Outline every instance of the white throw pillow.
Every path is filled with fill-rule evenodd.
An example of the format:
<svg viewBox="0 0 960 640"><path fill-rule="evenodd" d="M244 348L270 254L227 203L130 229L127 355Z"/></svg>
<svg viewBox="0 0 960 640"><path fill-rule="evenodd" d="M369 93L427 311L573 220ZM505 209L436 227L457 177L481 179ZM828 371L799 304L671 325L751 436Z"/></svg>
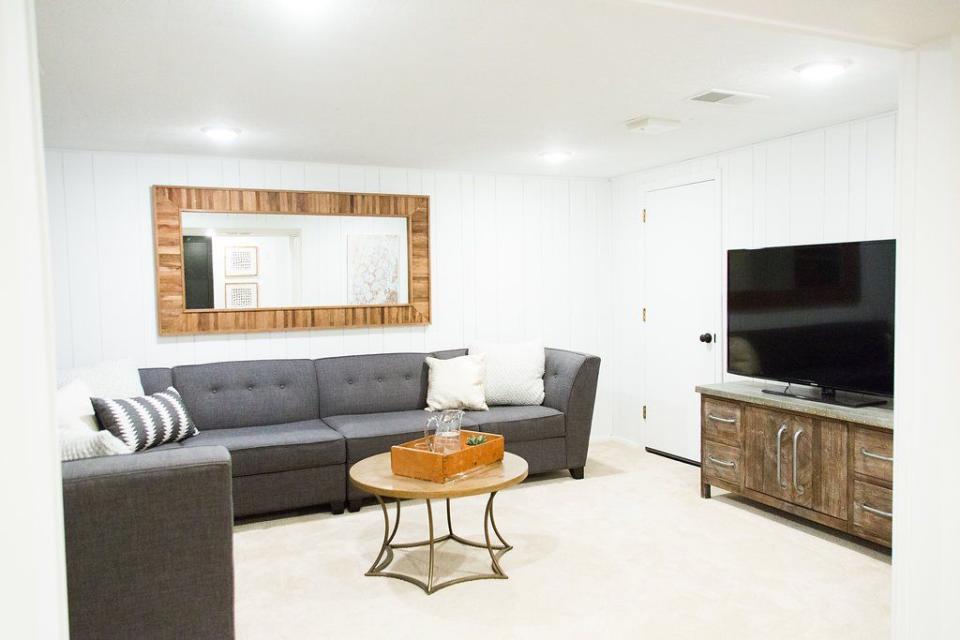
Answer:
<svg viewBox="0 0 960 640"><path fill-rule="evenodd" d="M487 410L484 391L485 365L483 356L468 355L449 359L425 358L429 369L427 403L427 411L452 409L475 410Z"/></svg>
<svg viewBox="0 0 960 640"><path fill-rule="evenodd" d="M88 431L95 433L100 430L91 400L93 394L88 385L81 379L76 379L57 390L56 399L56 415L58 426L63 426L73 423L86 427Z"/></svg>
<svg viewBox="0 0 960 640"><path fill-rule="evenodd" d="M488 405L541 405L544 399L545 350L541 342L524 342L511 344L477 343L470 346L469 355L484 355L486 364L485 398Z"/></svg>
<svg viewBox="0 0 960 640"><path fill-rule="evenodd" d="M61 387L79 378L85 382L91 393L91 397L110 398L120 398L140 396L145 396L138 369L132 360L124 359L120 360L102 362L89 367L74 369L63 372L60 376L59 383Z"/></svg>
<svg viewBox="0 0 960 640"><path fill-rule="evenodd" d="M108 431L91 432L82 422L77 421L70 425L60 425L59 434L61 454L61 460L66 461L94 457L132 453L128 446Z"/></svg>
<svg viewBox="0 0 960 640"><path fill-rule="evenodd" d="M62 461L101 456L131 453L131 449L119 439L108 431L100 431L91 400L92 393L84 380L76 379L57 390L56 398L56 416Z"/></svg>

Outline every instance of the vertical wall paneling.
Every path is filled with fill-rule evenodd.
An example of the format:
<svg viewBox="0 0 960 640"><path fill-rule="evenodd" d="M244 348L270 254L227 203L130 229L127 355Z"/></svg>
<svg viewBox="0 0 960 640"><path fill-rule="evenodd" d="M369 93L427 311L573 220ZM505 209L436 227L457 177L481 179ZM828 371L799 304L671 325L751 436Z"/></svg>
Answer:
<svg viewBox="0 0 960 640"><path fill-rule="evenodd" d="M313 357L376 351L417 351L467 345L476 339L511 340L542 336L546 344L597 352L604 358L594 431L642 441L637 417L643 405L643 381L639 374L643 351L643 186L720 169L724 248L893 237L895 116L883 115L617 178L612 181L509 176L227 158L48 150L47 167L57 325L58 368L84 366L109 357L130 357L147 366L248 358ZM432 255L437 317L430 327L290 332L158 339L149 187L154 184L369 191L431 194Z"/></svg>
<svg viewBox="0 0 960 640"><path fill-rule="evenodd" d="M437 290L449 292L443 299L434 300L432 312L432 325L426 328L430 344L438 347L463 344L462 306L463 292L461 285L464 275L462 254L460 174L440 171L436 176L436 192L431 202L435 210L443 211L449 215L431 216L431 255L433 263L432 277Z"/></svg>
<svg viewBox="0 0 960 640"><path fill-rule="evenodd" d="M752 149L752 181L753 239L751 249L764 245L766 234L766 149L759 145ZM726 182L722 176L721 181Z"/></svg>
<svg viewBox="0 0 960 640"><path fill-rule="evenodd" d="M849 219L848 238L865 237L868 213L867 206L867 154L868 150L867 141L867 122L854 122L850 127L849 168Z"/></svg>
<svg viewBox="0 0 960 640"><path fill-rule="evenodd" d="M612 276L614 272L614 241L612 207L612 191L607 185L604 189L596 184L595 218L596 266L593 275L593 282L596 289L597 308L595 312L596 347L594 352L602 354L611 354L614 345L613 324L614 320L613 299L615 291ZM595 417L598 423L612 430L612 406L613 390L611 384L599 385ZM613 372L609 359L602 366L604 379L610 380ZM529 308L527 312L538 309L539 306Z"/></svg>
<svg viewBox="0 0 960 640"><path fill-rule="evenodd" d="M721 207L724 256L727 249L887 238L894 236L896 115L887 114L764 142L719 154L615 178L610 192L613 242L612 292L608 294L614 314L612 344L603 351L612 355L604 365L614 379L609 385L612 434L643 444L642 421L637 419L643 404L642 354L644 341L657 338L645 335L638 314L643 301L642 284L646 277L670 277L670 273L645 273L641 246L645 234L639 218L645 186L683 180L719 168L721 179ZM725 259L717 268L722 288Z"/></svg>
<svg viewBox="0 0 960 640"><path fill-rule="evenodd" d="M567 181L556 179L547 179L542 184L543 207L542 212L544 233L543 238L544 292L542 309L544 314L544 341L549 344L570 344L570 305L576 303L576 297L570 294L571 275L569 233L570 198L571 184Z"/></svg>
<svg viewBox="0 0 960 640"><path fill-rule="evenodd" d="M67 251L67 273L54 273L54 282L62 278L67 278L70 295L67 315L71 324L73 351L73 365L78 366L101 359L103 352L103 338L100 317L101 311L100 270L99 257L101 250L99 243L96 213L93 155L89 153L70 151L62 155L64 215L62 221L66 223L65 235L69 240ZM59 222L52 219L51 224Z"/></svg>
<svg viewBox="0 0 960 640"><path fill-rule="evenodd" d="M570 197L569 237L584 243L584 248L570 254L570 262L569 281L575 290L582 292L577 298L569 301L570 329L570 339L572 343L583 344L585 350L592 350L596 341L596 313L599 308L596 297L596 287L594 275L596 270L596 219L594 210L596 201L595 191L589 185L582 182L571 183Z"/></svg>
<svg viewBox="0 0 960 640"><path fill-rule="evenodd" d="M544 323L543 304L543 290L541 286L545 276L543 255L542 182L536 178L525 178L522 183L522 222L518 236L518 250L522 267L523 279L517 285L518 293L525 299L523 325L521 331L524 336L530 338L542 336Z"/></svg>
<svg viewBox="0 0 960 640"><path fill-rule="evenodd" d="M766 147L765 194L765 223L764 245L771 246L790 244L790 181L791 139L782 139L769 143Z"/></svg>
<svg viewBox="0 0 960 640"><path fill-rule="evenodd" d="M611 309L613 332L612 358L601 366L611 373L607 378L612 389L611 421L614 436L638 440L640 423L637 417L642 411L644 376L644 369L642 365L644 332L641 314L644 297L644 238L642 218L643 203L640 199L639 176L632 175L615 180L613 186L612 226L614 265L612 273L613 289Z"/></svg>
<svg viewBox="0 0 960 640"><path fill-rule="evenodd" d="M575 180L231 158L48 150L47 161L57 324L57 357L60 370L87 365L109 358L129 358L146 367L240 359L331 356L349 353L418 351L464 346L476 339L509 341L541 337L547 345L600 353L605 362L595 424L596 436L609 435L614 392L604 390L612 376L604 349L613 345L613 335L604 340L602 314L609 318L613 285L605 286L603 274L612 271L613 256L603 250L604 242L613 243L610 180ZM431 258L433 266L434 320L431 326L297 331L158 338L150 190L156 184L428 194L431 198Z"/></svg>
<svg viewBox="0 0 960 640"><path fill-rule="evenodd" d="M754 235L753 209L754 201L753 178L754 153L752 149L748 148L729 153L721 161L721 175L722 207L728 214L723 217L723 233L726 246L733 248L748 248L753 245Z"/></svg>
<svg viewBox="0 0 960 640"><path fill-rule="evenodd" d="M48 193L47 203L50 222L50 247L52 272L58 274L69 274L70 262L69 253L70 241L67 233L66 210L63 180L63 153L53 151L46 154L46 181ZM73 344L72 325L70 313L70 278L54 278L53 286L55 305L54 314L56 359L63 368L73 368Z"/></svg>
<svg viewBox="0 0 960 640"><path fill-rule="evenodd" d="M866 172L867 176L866 201L867 212L866 237L871 239L891 238L895 232L896 141L896 121L892 118L871 120L867 124L867 150L866 157L867 165Z"/></svg>
<svg viewBox="0 0 960 640"><path fill-rule="evenodd" d="M499 297L497 289L497 236L495 208L496 204L496 182L494 177L489 175L476 176L474 183L474 214L476 289L476 338L482 340L497 340L499 336Z"/></svg>
<svg viewBox="0 0 960 640"><path fill-rule="evenodd" d="M824 162L824 197L823 242L841 242L849 239L850 199L850 126L840 126L830 128L825 131Z"/></svg>
<svg viewBox="0 0 960 640"><path fill-rule="evenodd" d="M823 235L825 185L824 160L825 136L823 130L790 137L790 143L789 232L789 243L794 244L811 244L823 241Z"/></svg>
<svg viewBox="0 0 960 640"><path fill-rule="evenodd" d="M462 264L462 279L461 284L463 305L460 310L462 320L463 344L468 346L478 338L478 272L477 230L475 222L476 215L475 178L471 175L460 175L461 247L462 251L459 259Z"/></svg>
<svg viewBox="0 0 960 640"><path fill-rule="evenodd" d="M137 248L130 240L138 231L137 219L128 213L134 209L136 200L136 166L123 154L94 154L93 159L95 215L97 234L97 260L100 282L100 325L102 336L102 354L105 359L118 359L137 352L140 347L138 320L139 312L135 305L124 304L122 292L135 291L139 283L136 271L127 267L136 263Z"/></svg>
<svg viewBox="0 0 960 640"><path fill-rule="evenodd" d="M522 256L523 246L523 196L522 179L516 176L497 176L495 189L496 269L498 321L498 335L503 339L522 337L526 307L523 302L523 283L526 277Z"/></svg>

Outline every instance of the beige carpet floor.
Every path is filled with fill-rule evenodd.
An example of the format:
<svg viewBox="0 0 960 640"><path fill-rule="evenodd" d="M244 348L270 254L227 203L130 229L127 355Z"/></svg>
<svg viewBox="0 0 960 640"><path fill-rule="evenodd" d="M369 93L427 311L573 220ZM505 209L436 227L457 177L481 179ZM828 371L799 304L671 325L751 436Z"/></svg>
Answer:
<svg viewBox="0 0 960 640"><path fill-rule="evenodd" d="M618 442L594 442L584 481L574 481L565 474L544 475L497 495L496 518L504 537L516 547L501 559L509 580L486 580L457 585L428 596L413 585L393 579L363 576L381 543L383 521L379 506L371 505L354 514L319 513L237 526L235 535L237 632L240 639L359 638L425 639L438 638L767 638L884 638L889 636L890 556L886 552L726 495L703 501L698 492L699 470ZM449 543L439 545L438 571L441 578L490 569L486 552ZM454 524L459 534L482 538L483 497L454 501ZM404 502L398 541L426 538L426 514L423 502ZM400 553L393 567L425 574L427 550L423 548Z"/></svg>

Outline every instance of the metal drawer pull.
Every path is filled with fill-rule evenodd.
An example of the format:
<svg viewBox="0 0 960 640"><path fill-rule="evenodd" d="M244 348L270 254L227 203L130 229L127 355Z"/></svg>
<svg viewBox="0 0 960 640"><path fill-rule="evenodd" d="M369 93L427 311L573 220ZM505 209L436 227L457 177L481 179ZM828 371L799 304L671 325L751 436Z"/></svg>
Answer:
<svg viewBox="0 0 960 640"><path fill-rule="evenodd" d="M723 461L708 455L707 458L709 461L719 465L730 467L734 467L736 466L734 461Z"/></svg>
<svg viewBox="0 0 960 640"><path fill-rule="evenodd" d="M736 423L736 418L726 418L718 416L712 414L708 414L707 417L711 420L718 422L730 424Z"/></svg>
<svg viewBox="0 0 960 640"><path fill-rule="evenodd" d="M782 479L782 472L781 445L782 437L787 428L786 424L782 424L779 429L776 436L777 452L776 464L778 485L782 488L787 488Z"/></svg>
<svg viewBox="0 0 960 640"><path fill-rule="evenodd" d="M875 515L890 519L892 519L893 513L874 508L866 504L860 504L861 508L866 511Z"/></svg>
<svg viewBox="0 0 960 640"><path fill-rule="evenodd" d="M803 429L799 429L794 435L793 440L793 482L796 492L802 495L805 491L803 487L798 484L798 441L800 436L804 433Z"/></svg>
<svg viewBox="0 0 960 640"><path fill-rule="evenodd" d="M889 462L893 462L893 456L886 456L869 451L865 448L861 448L860 452L864 457L871 458L883 461Z"/></svg>

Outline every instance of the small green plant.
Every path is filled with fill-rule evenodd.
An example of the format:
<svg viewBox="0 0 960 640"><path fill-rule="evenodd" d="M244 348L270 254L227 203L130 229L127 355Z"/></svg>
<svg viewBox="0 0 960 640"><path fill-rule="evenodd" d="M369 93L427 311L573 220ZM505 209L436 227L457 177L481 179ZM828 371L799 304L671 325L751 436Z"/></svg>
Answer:
<svg viewBox="0 0 960 640"><path fill-rule="evenodd" d="M466 444L469 446L474 446L482 444L486 442L486 437L482 435L478 435L476 436L472 436L467 440Z"/></svg>

